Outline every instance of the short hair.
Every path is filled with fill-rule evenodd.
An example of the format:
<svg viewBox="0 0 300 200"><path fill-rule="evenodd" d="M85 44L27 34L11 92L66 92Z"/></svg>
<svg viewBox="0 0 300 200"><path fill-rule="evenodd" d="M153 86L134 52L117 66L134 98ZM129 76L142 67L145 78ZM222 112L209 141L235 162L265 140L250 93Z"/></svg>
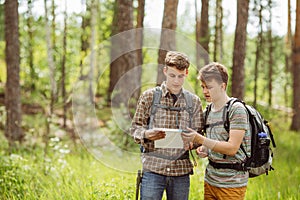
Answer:
<svg viewBox="0 0 300 200"><path fill-rule="evenodd" d="M199 80L205 83L205 82L210 81L213 79L214 79L219 83L226 83L227 86L228 80L228 73L227 68L223 65L219 63L215 62L213 62L208 64L207 65L200 69L198 77Z"/></svg>
<svg viewBox="0 0 300 200"><path fill-rule="evenodd" d="M175 51L170 51L166 53L165 64L167 66L174 67L174 66L179 70L181 70L188 69L190 64L188 57L183 53Z"/></svg>

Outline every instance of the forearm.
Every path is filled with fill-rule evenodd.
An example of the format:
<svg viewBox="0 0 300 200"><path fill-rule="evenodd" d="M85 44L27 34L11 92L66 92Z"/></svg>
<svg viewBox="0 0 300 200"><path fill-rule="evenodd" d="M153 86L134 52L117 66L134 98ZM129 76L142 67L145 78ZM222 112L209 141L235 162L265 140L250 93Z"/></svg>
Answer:
<svg viewBox="0 0 300 200"><path fill-rule="evenodd" d="M207 138L201 135L196 135L195 140L195 141L197 144L201 144L204 146L205 146L213 151L223 154L230 155L235 155L239 148L240 147L230 141L219 141Z"/></svg>

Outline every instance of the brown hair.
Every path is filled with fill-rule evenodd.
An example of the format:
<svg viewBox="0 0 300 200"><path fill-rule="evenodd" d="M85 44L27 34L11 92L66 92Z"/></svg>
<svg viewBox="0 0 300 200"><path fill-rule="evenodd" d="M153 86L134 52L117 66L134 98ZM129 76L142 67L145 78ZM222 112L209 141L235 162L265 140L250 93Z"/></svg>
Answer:
<svg viewBox="0 0 300 200"><path fill-rule="evenodd" d="M227 68L223 65L219 63L215 62L213 62L209 64L200 69L198 79L203 82L209 81L213 79L214 79L219 83L225 83L227 86L228 80L228 73Z"/></svg>
<svg viewBox="0 0 300 200"><path fill-rule="evenodd" d="M170 67L174 67L174 66L179 70L181 70L188 69L190 64L188 57L184 54L176 51L171 51L167 52L165 60L165 65Z"/></svg>

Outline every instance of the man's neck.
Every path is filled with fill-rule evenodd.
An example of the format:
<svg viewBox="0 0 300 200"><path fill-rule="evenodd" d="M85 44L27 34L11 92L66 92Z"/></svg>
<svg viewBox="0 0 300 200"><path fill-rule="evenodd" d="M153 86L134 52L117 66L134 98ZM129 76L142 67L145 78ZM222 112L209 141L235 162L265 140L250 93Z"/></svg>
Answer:
<svg viewBox="0 0 300 200"><path fill-rule="evenodd" d="M214 111L218 111L222 109L229 100L230 99L226 93L222 98L220 98L216 101L212 103L212 110Z"/></svg>

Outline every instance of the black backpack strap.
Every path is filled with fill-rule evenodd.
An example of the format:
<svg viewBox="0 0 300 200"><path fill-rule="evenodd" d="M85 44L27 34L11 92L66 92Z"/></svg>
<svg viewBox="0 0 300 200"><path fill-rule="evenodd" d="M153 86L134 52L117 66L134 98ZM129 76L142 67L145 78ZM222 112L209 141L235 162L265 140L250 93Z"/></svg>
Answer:
<svg viewBox="0 0 300 200"><path fill-rule="evenodd" d="M150 118L149 121L148 128L151 129L153 125L153 121L157 110L158 105L160 104L160 100L162 95L162 91L160 87L158 86L157 86L154 91L153 96L153 98L151 108Z"/></svg>
<svg viewBox="0 0 300 200"><path fill-rule="evenodd" d="M272 143L273 147L276 148L276 145L273 134L269 125L268 121L266 120L264 120L264 123L268 129L270 138Z"/></svg>
<svg viewBox="0 0 300 200"><path fill-rule="evenodd" d="M189 114L189 127L192 128L192 123L194 111L193 113L193 98L192 94L187 91L184 90L183 92L186 103L186 110Z"/></svg>
<svg viewBox="0 0 300 200"><path fill-rule="evenodd" d="M232 98L226 103L226 107L223 112L223 118L225 131L226 130L229 134L230 128L229 113L231 109L233 104L237 102L239 102L243 104L245 107L245 103L241 100L237 98Z"/></svg>
<svg viewBox="0 0 300 200"><path fill-rule="evenodd" d="M204 130L203 131L206 135L206 130L209 126L207 123L208 116L210 111L211 111L211 107L212 105L211 104L207 104L206 108L204 112Z"/></svg>

